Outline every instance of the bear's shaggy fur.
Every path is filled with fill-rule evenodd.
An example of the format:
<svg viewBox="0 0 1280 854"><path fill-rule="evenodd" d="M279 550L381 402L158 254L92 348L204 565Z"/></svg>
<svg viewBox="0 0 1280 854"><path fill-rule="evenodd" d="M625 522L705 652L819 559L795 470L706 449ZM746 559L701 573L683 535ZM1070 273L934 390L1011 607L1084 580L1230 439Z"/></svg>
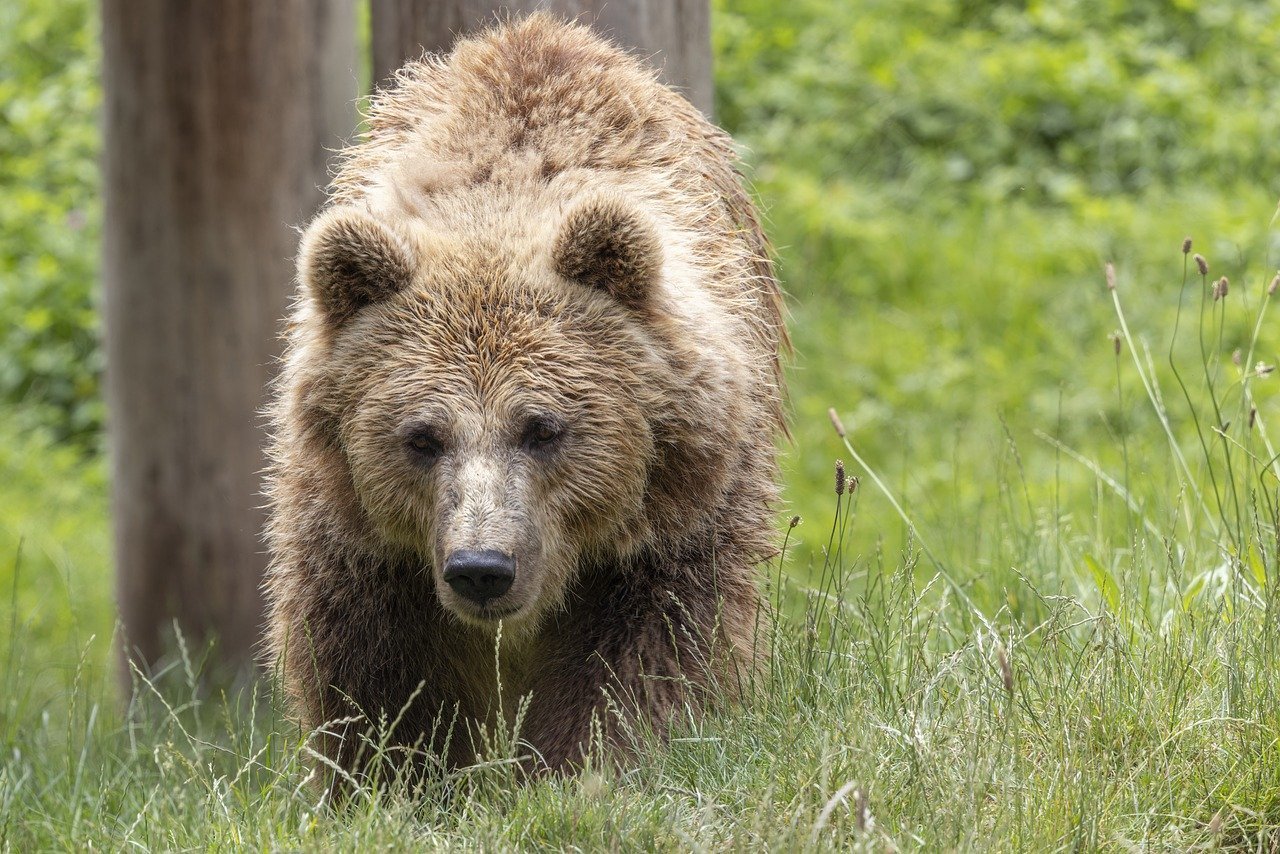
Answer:
<svg viewBox="0 0 1280 854"><path fill-rule="evenodd" d="M537 769L573 769L595 738L622 747L636 723L662 730L673 715L735 691L757 660L754 633L760 618L754 566L774 550L775 440L784 426L778 351L786 346L780 293L751 201L742 188L729 139L642 63L581 27L537 14L460 41L449 56L409 63L372 105L366 137L346 153L326 206L301 239L298 300L287 328L287 353L271 415L269 653L303 726L320 729L319 748L340 767L359 774L370 727L399 718L389 744L417 757L437 751L452 766L475 759L479 726L511 725L520 697L529 697L520 732ZM450 585L443 567L461 549L506 555L516 568L510 592L477 604Z"/></svg>

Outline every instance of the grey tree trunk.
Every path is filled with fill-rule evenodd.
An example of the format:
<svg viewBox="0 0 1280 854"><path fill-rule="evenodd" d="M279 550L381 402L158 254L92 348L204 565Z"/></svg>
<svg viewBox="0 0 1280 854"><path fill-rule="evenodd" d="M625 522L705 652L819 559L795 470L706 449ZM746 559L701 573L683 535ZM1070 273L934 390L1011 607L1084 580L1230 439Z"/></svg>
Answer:
<svg viewBox="0 0 1280 854"><path fill-rule="evenodd" d="M259 412L278 350L278 329L291 289L297 225L306 220L321 201L329 152L354 130L357 87L354 0L221 0L214 2L103 0L105 163L104 299L118 598L128 651L144 662L154 662L166 649L165 635L174 620L193 643L216 637L218 659L235 667L249 662L263 617L258 589L264 564L260 486L264 439Z"/></svg>
<svg viewBox="0 0 1280 854"><path fill-rule="evenodd" d="M710 39L710 9L708 0L517 0L503 3L496 0L372 0L372 33L374 80L383 82L406 60L419 57L423 51L436 52L446 51L456 36L493 22L496 16L546 10L593 25L597 30L648 58L663 71L664 80L677 88L708 116L712 114L713 90Z"/></svg>

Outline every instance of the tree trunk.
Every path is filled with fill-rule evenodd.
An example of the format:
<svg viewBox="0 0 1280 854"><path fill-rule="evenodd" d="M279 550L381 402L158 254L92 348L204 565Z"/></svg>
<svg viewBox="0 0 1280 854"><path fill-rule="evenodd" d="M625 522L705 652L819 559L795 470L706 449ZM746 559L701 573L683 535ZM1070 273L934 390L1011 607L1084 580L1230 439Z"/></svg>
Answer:
<svg viewBox="0 0 1280 854"><path fill-rule="evenodd" d="M308 219L322 198L328 155L354 128L353 100L357 94L353 0L221 0L217 2L171 2L167 0L103 0L105 160L104 299L118 598L129 655L151 664L166 650L165 633L175 621L190 644L217 639L216 660L236 667L250 662L262 621L259 586L264 564L260 486L264 438L259 413L278 351L278 330L291 290L296 225Z"/></svg>
<svg viewBox="0 0 1280 854"><path fill-rule="evenodd" d="M543 9L593 25L597 30L648 58L662 70L664 80L677 88L708 116L712 115L713 88L710 43L710 9L708 0L519 0L503 3L498 0L372 0L372 32L374 80L384 81L407 60L420 56L424 49L430 52L447 51L455 37L494 21L496 15L518 14Z"/></svg>

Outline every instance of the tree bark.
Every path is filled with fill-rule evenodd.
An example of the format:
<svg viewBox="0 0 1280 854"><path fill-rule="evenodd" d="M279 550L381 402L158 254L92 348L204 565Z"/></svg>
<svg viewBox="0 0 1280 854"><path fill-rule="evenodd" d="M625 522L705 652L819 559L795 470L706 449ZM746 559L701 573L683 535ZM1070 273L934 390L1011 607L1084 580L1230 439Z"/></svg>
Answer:
<svg viewBox="0 0 1280 854"><path fill-rule="evenodd" d="M306 220L321 201L329 152L354 130L357 89L354 0L221 0L217 2L172 2L168 0L103 0L105 184L104 287L107 375L118 597L128 654L150 664L164 653L168 628L176 622L190 644L217 638L216 659L236 667L250 662L263 620L259 589L264 564L260 486L264 437L259 414L278 351L278 330L292 286L292 261L298 237L292 227Z"/></svg>
<svg viewBox="0 0 1280 854"><path fill-rule="evenodd" d="M646 57L662 70L664 80L678 89L706 115L712 116L713 90L710 39L710 9L708 0L516 0L504 3L497 0L372 0L372 32L374 80L385 82L406 60L419 57L424 52L446 52L456 36L493 22L495 17L546 10L592 25L597 30Z"/></svg>

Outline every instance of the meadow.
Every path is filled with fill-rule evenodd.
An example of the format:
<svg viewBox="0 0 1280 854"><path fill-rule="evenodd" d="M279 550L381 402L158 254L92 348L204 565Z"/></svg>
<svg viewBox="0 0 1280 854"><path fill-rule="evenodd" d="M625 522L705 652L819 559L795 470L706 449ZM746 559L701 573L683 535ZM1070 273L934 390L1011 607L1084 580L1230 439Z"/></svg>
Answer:
<svg viewBox="0 0 1280 854"><path fill-rule="evenodd" d="M16 0L0 9L0 396L0 850L166 849L571 848L938 850L1280 850L1280 334L1280 146L1274 82L1280 78L1280 15L1270 3L1071 0L1050 4L716 0L717 117L741 144L788 290L795 351L789 363L793 437L782 444L787 504L777 515L783 554L760 571L779 618L764 634L773 656L750 704L680 724L665 750L641 738L642 760L625 771L598 764L575 778L518 784L519 733L494 733L488 759L409 796L388 784L335 811L307 785L309 738L283 718L267 681L210 692L200 678L205 650L185 648L122 702L111 653L114 624L96 301L98 53L92 3ZM848 472L837 495L836 460Z"/></svg>

